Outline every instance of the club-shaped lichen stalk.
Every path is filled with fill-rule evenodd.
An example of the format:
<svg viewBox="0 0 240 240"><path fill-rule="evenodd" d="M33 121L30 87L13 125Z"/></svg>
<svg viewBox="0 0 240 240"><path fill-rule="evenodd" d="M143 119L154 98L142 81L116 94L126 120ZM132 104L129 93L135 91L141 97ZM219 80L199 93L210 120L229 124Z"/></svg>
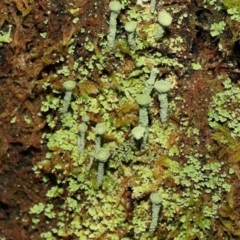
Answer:
<svg viewBox="0 0 240 240"><path fill-rule="evenodd" d="M88 115L86 114L85 113L82 117L82 121L86 123L86 125L89 121L90 120Z"/></svg>
<svg viewBox="0 0 240 240"><path fill-rule="evenodd" d="M152 235L154 233L158 224L159 214L161 207L162 199L161 195L157 192L155 193L151 193L150 198L152 205L152 217L149 229L149 231Z"/></svg>
<svg viewBox="0 0 240 240"><path fill-rule="evenodd" d="M101 147L102 137L106 130L106 127L104 123L98 123L95 128L95 136L96 134L95 141L95 151L96 151Z"/></svg>
<svg viewBox="0 0 240 240"><path fill-rule="evenodd" d="M168 106L168 93L171 88L171 83L163 80L160 80L155 83L154 87L158 94L158 98L160 103L160 118L162 123L166 122L167 118Z"/></svg>
<svg viewBox="0 0 240 240"><path fill-rule="evenodd" d="M148 94L139 94L137 95L136 96L136 100L139 106L139 125L143 127L143 128L147 128L149 123L148 112L148 107L151 102L152 99L151 98Z"/></svg>
<svg viewBox="0 0 240 240"><path fill-rule="evenodd" d="M125 29L128 33L128 43L130 48L133 49L136 45L135 39L135 35L137 23L136 21L129 21L131 22L127 22L125 25Z"/></svg>
<svg viewBox="0 0 240 240"><path fill-rule="evenodd" d="M150 9L151 13L154 13L156 6L156 0L151 0L150 5Z"/></svg>
<svg viewBox="0 0 240 240"><path fill-rule="evenodd" d="M88 128L87 124L83 122L84 123L79 124L78 129L78 149L80 154L83 154L84 153L85 145L85 138L86 132Z"/></svg>
<svg viewBox="0 0 240 240"><path fill-rule="evenodd" d="M165 28L170 26L172 22L172 16L165 10L161 10L158 14L158 23L157 30L155 35L155 39L156 41L160 40L163 36L165 32L164 28L165 26Z"/></svg>
<svg viewBox="0 0 240 240"><path fill-rule="evenodd" d="M76 86L76 82L71 80L67 81L63 83L63 87L66 89L66 93L65 93L63 105L62 111L62 115L64 118L67 114L68 110L71 100L72 95L72 91L75 87Z"/></svg>
<svg viewBox="0 0 240 240"><path fill-rule="evenodd" d="M137 149L141 149L141 145L142 147L145 132L145 128L141 126L136 126L138 127L134 127L131 132L131 133L133 140L134 147L139 148Z"/></svg>
<svg viewBox="0 0 240 240"><path fill-rule="evenodd" d="M162 38L163 38L165 31L163 27L159 24L158 24L156 32L154 38L157 42L158 41Z"/></svg>
<svg viewBox="0 0 240 240"><path fill-rule="evenodd" d="M158 73L159 73L158 69L153 67L151 70L149 79L146 81L145 86L144 93L148 94L150 95L154 86L155 81Z"/></svg>
<svg viewBox="0 0 240 240"><path fill-rule="evenodd" d="M164 27L169 27L172 23L172 16L167 11L163 9L164 10L161 10L158 14L158 23Z"/></svg>
<svg viewBox="0 0 240 240"><path fill-rule="evenodd" d="M98 164L98 168L97 179L97 183L99 186L102 185L103 178L104 174L104 170L105 164L109 158L110 154L109 150L105 148L102 147L100 148L96 151L95 150L94 156L96 160L97 158Z"/></svg>
<svg viewBox="0 0 240 240"><path fill-rule="evenodd" d="M120 2L118 1L111 1L109 5L110 11L111 11L109 25L109 33L107 38L108 40L108 47L111 48L114 46L116 36L117 26L117 18L121 10L122 6Z"/></svg>

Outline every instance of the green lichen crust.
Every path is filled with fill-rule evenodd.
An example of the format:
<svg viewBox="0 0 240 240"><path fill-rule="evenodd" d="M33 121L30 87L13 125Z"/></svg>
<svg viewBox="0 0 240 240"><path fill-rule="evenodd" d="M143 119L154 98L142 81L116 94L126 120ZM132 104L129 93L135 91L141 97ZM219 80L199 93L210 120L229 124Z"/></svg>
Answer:
<svg viewBox="0 0 240 240"><path fill-rule="evenodd" d="M164 27L169 27L171 25L172 21L172 16L165 10L161 10L158 14L158 20L159 24L163 26Z"/></svg>
<svg viewBox="0 0 240 240"><path fill-rule="evenodd" d="M125 25L125 29L128 33L128 43L130 48L134 48L136 46L135 37L135 32L137 24L137 22L135 21L129 21L131 22L127 22Z"/></svg>
<svg viewBox="0 0 240 240"><path fill-rule="evenodd" d="M62 112L62 117L65 117L67 114L69 106L71 101L72 91L75 87L76 86L76 82L71 80L70 80L68 81L67 81L63 83L63 87L66 89L66 93L65 93L63 105Z"/></svg>
<svg viewBox="0 0 240 240"><path fill-rule="evenodd" d="M136 100L140 108L139 111L139 125L140 125L145 128L147 128L149 123L147 107L148 107L152 99L151 98L148 94L139 94L136 96Z"/></svg>
<svg viewBox="0 0 240 240"><path fill-rule="evenodd" d="M102 185L102 182L104 174L104 164L106 163L110 156L110 153L108 149L104 148L99 148L94 154L95 159L97 159L98 163L98 168L97 179L97 183L99 186Z"/></svg>
<svg viewBox="0 0 240 240"><path fill-rule="evenodd" d="M111 48L114 46L116 36L117 24L117 18L121 10L122 6L119 1L111 1L109 5L109 7L111 11L110 19L109 24L109 33L107 39L108 37L108 47Z"/></svg>
<svg viewBox="0 0 240 240"><path fill-rule="evenodd" d="M208 115L208 119L210 127L216 130L222 127L223 126L229 130L232 137L240 137L240 110L239 106L240 100L240 90L239 86L235 86L232 82L230 78L227 78L223 83L223 87L222 91L213 96L211 104L211 108L209 110Z"/></svg>
<svg viewBox="0 0 240 240"><path fill-rule="evenodd" d="M158 98L160 103L160 118L162 123L166 122L167 118L168 106L168 101L167 94L168 92L171 88L171 83L163 80L159 80L161 81L157 81L154 85L154 87L158 94Z"/></svg>
<svg viewBox="0 0 240 240"><path fill-rule="evenodd" d="M149 231L152 235L155 231L158 223L160 208L161 208L162 198L160 194L156 192L157 193L153 193L150 195L150 199L152 204L152 218L151 223L149 229Z"/></svg>
<svg viewBox="0 0 240 240"><path fill-rule="evenodd" d="M239 94L232 90L240 87L234 81L224 92L231 89L231 94L214 96L222 89L220 85L225 75L218 80L211 76L211 67L209 75L204 71L195 72L189 76L190 80L185 86L180 85L176 90L176 98L172 99L168 107L178 120L159 125L158 112L160 106L151 103L147 109L151 114L151 122L145 130L149 132L147 144L141 143L146 148L140 152L132 146L131 126L138 126L138 106L134 96L140 93L148 93L145 89L147 81L151 82L151 90L157 80L151 79L152 67L158 68L159 75L164 74L174 84L178 81L177 76L186 74L193 69L188 60L184 58L195 39L191 26L197 16L187 8L182 7L178 3L171 5L158 3L174 16L174 26L159 45L154 38L157 25L157 12L150 15L148 9L150 0L141 7L136 5L136 1L118 0L124 7L119 25L133 20L138 21L136 36L136 47L131 51L127 42L127 33L122 25L117 35L116 49L109 49L104 29L80 23L73 23L75 31L68 44L64 45L63 55L55 51L53 61L59 61L56 72L52 68L52 74L43 78L40 82L47 91L47 96L41 108L51 131L43 132L43 141L47 144L48 150L43 162L34 167L35 172L46 184L50 184L41 212L31 217L32 223L27 221L36 232L40 225L44 225L47 217L49 223L41 234L42 239L62 239L67 236L72 239L108 239L115 240L123 238L146 240L159 238L176 240L189 239L214 239L211 228L220 219L219 212L223 198L227 193L229 187L227 183L234 179L228 174L229 159L223 159L224 163L219 166L221 160L212 149L218 141L219 150L230 156L236 156L237 142L215 128L217 123L227 131L231 122L231 133L239 128L236 121L239 115L237 110ZM113 152L106 164L101 187L97 183L98 162L95 158L95 125L100 122L106 124L107 136L100 147L107 146ZM82 94L75 94L71 101L67 116L59 121L57 111L62 109L59 87L62 79L76 79L78 88ZM150 199L145 198L157 188L163 199L157 226L151 226L154 236L150 236L149 228L152 220L152 205ZM88 126L84 154L80 155L77 145L79 131L78 124L85 122ZM88 13L104 28L104 21L97 11ZM198 94L191 105L192 95L185 94L183 89L189 89ZM186 33L190 39L188 47L181 29L190 27ZM74 19L78 16L81 22L80 10L74 5L75 14L71 14ZM203 104L197 111L189 112L199 100ZM211 130L207 124L206 113L210 107L209 120L213 125ZM217 16L227 16L229 29L232 23L226 12ZM200 126L210 133L206 140ZM77 35L81 34L81 52L78 51L79 43ZM204 125L197 119L193 116L205 117ZM103 1L94 1L95 8L100 7ZM88 115L92 121L84 121L84 114ZM197 55L191 60L198 63ZM232 69L235 65L235 61L230 61ZM129 203L133 203L133 208L129 209ZM209 9L214 12L214 5ZM52 176L57 180L52 183ZM188 124L193 117L195 121ZM24 225L27 219L22 218ZM81 54L75 58L76 52ZM190 113L184 116L184 111ZM158 94L154 88L154 95ZM68 78L73 75L77 78ZM207 86L199 89L198 86Z"/></svg>
<svg viewBox="0 0 240 240"><path fill-rule="evenodd" d="M78 130L79 131L78 138L78 149L80 154L83 154L85 147L85 137L88 126L87 127L86 123L81 123L80 125L79 123Z"/></svg>

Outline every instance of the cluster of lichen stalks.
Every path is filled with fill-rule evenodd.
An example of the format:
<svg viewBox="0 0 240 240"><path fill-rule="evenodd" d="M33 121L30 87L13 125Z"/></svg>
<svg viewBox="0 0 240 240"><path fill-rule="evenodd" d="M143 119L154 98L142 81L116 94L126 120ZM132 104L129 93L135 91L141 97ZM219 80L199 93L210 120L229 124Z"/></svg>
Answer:
<svg viewBox="0 0 240 240"><path fill-rule="evenodd" d="M160 118L162 123L167 122L168 100L167 95L172 86L170 82L162 80L156 81L158 70L153 67L149 77L145 84L145 88L142 94L138 94L135 99L139 106L139 121L138 126L134 127L131 132L132 140L132 146L139 151L146 143L148 136L148 129L149 123L148 108L152 100L150 95L154 88L158 96L160 104ZM90 157L90 161L88 169L90 169L94 160L98 160L98 166L97 181L98 187L102 185L104 173L104 166L111 156L110 151L101 144L103 135L106 131L106 127L104 123L98 123L95 128L95 149L93 153ZM119 1L111 1L109 5L111 12L110 20L109 24L108 45L110 49L114 46L115 42L117 22L117 19L122 7ZM159 193L155 192L150 195L150 199L152 203L152 219L149 230L151 234L154 233L157 225L160 208L162 199ZM77 142L79 154L83 155L85 147L85 137L88 126L89 116L85 114L82 118L82 122L78 127L78 140ZM164 10L161 10L158 15L158 20L159 24L155 36L156 41L163 37L164 31L164 27L167 27L171 25L172 19L171 15ZM72 92L76 85L75 81L65 81L63 85L66 91L64 98L62 110L62 119L64 119L67 115L71 100ZM125 29L128 33L128 43L131 50L136 46L135 39L135 30L137 25L136 21L126 22ZM151 1L151 12L155 11L156 1Z"/></svg>

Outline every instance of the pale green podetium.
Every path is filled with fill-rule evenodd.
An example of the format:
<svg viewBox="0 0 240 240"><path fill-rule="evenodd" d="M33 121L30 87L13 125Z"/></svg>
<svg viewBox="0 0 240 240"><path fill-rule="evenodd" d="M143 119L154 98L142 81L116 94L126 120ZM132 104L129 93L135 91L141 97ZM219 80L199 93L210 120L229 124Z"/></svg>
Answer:
<svg viewBox="0 0 240 240"><path fill-rule="evenodd" d="M150 5L150 9L151 13L155 13L154 12L156 8L156 0L151 0Z"/></svg>
<svg viewBox="0 0 240 240"><path fill-rule="evenodd" d="M158 20L159 24L163 26L164 27L169 27L171 25L172 21L172 16L165 10L161 10L158 14Z"/></svg>
<svg viewBox="0 0 240 240"><path fill-rule="evenodd" d="M162 199L161 195L157 192L155 193L151 193L150 198L152 205L152 217L149 229L150 234L153 234L155 231L158 224L159 214L161 207Z"/></svg>
<svg viewBox="0 0 240 240"><path fill-rule="evenodd" d="M154 37L155 41L159 41L162 37L163 38L165 32L164 28L160 25L158 25L157 28L156 32Z"/></svg>
<svg viewBox="0 0 240 240"><path fill-rule="evenodd" d="M154 38L155 38L156 41L159 41L163 36L165 32L164 27L169 27L171 25L172 21L172 16L165 10L161 10L158 14L158 25L156 33Z"/></svg>
<svg viewBox="0 0 240 240"><path fill-rule="evenodd" d="M117 18L121 10L122 6L119 1L111 1L109 5L109 7L111 11L110 19L109 24L109 33L107 38L108 40L108 47L111 48L114 46L115 42L117 27Z"/></svg>
<svg viewBox="0 0 240 240"><path fill-rule="evenodd" d="M145 132L145 128L141 126L136 126L138 127L134 127L131 132L133 144L135 148L138 148L136 149L141 150L141 146L142 148Z"/></svg>
<svg viewBox="0 0 240 240"><path fill-rule="evenodd" d="M127 22L125 25L125 29L128 33L128 43L130 48L133 49L136 45L135 39L135 35L136 31L137 23L136 21L129 21L131 22Z"/></svg>
<svg viewBox="0 0 240 240"><path fill-rule="evenodd" d="M64 81L63 85L66 90L66 92L64 98L63 106L62 111L62 117L65 117L67 114L69 106L71 101L72 95L72 91L75 87L76 86L76 82L74 81L70 80L65 82Z"/></svg>
<svg viewBox="0 0 240 240"><path fill-rule="evenodd" d="M150 95L154 86L155 81L157 76L159 72L158 69L153 67L151 70L149 79L146 81L145 86L144 93L148 94Z"/></svg>
<svg viewBox="0 0 240 240"><path fill-rule="evenodd" d="M168 93L171 88L171 83L163 80L160 80L155 83L154 87L158 94L158 98L160 103L160 118L162 123L166 122L167 121L168 103Z"/></svg>
<svg viewBox="0 0 240 240"><path fill-rule="evenodd" d="M136 100L139 106L139 125L145 128L145 129L147 128L149 123L148 112L148 107L151 102L152 99L151 98L148 94L139 94L136 96Z"/></svg>
<svg viewBox="0 0 240 240"><path fill-rule="evenodd" d="M85 113L82 117L82 121L86 123L86 125L89 121L90 120L88 115L86 114Z"/></svg>
<svg viewBox="0 0 240 240"><path fill-rule="evenodd" d="M104 123L98 123L95 128L95 133L96 137L95 140L95 151L96 151L101 147L102 137L106 130L106 127Z"/></svg>
<svg viewBox="0 0 240 240"><path fill-rule="evenodd" d="M108 149L102 147L100 148L96 151L95 150L94 156L96 160L97 158L98 164L98 168L97 179L97 183L100 187L102 184L104 173L105 164L108 160L110 156L110 153Z"/></svg>
<svg viewBox="0 0 240 240"><path fill-rule="evenodd" d="M86 132L88 128L87 124L83 122L84 123L79 124L78 129L78 142L77 142L79 153L82 154L84 153L85 145L85 138Z"/></svg>
<svg viewBox="0 0 240 240"><path fill-rule="evenodd" d="M102 144L102 139L103 135L106 131L106 127L104 123L100 123L96 124L94 131L95 133L95 149L93 154L90 154L90 161L87 168L89 170L91 169L93 162L95 158L95 152L96 152L101 148Z"/></svg>

